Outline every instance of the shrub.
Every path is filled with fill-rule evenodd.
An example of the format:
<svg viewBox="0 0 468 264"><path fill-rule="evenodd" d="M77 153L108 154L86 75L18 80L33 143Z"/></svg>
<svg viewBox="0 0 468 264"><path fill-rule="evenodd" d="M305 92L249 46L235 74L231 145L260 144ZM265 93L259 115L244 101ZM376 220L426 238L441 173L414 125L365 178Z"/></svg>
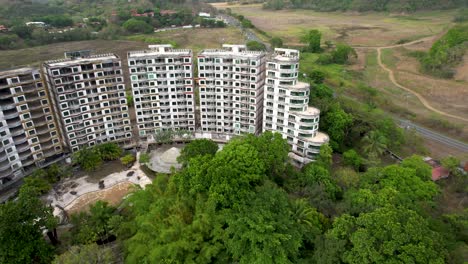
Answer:
<svg viewBox="0 0 468 264"><path fill-rule="evenodd" d="M134 33L142 33L146 34L154 32L153 31L153 27L144 21L132 18L132 19L127 20L123 25L123 27L126 31Z"/></svg>

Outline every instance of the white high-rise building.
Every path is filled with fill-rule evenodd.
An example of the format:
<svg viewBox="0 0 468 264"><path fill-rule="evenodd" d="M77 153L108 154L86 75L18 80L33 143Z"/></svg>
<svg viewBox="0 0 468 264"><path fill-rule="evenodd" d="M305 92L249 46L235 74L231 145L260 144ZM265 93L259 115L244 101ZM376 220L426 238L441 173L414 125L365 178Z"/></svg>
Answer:
<svg viewBox="0 0 468 264"><path fill-rule="evenodd" d="M2 184L12 180L16 180L21 177L28 174L38 167L42 167L62 156L63 149L61 144L56 122L39 69L33 68L21 68L19 69L10 70L0 72L0 190Z"/></svg>
<svg viewBox="0 0 468 264"><path fill-rule="evenodd" d="M273 131L281 133L291 146L291 151L289 155L299 167L300 166L315 160L321 145L328 143L329 137L325 134L318 131L320 111L318 109L308 106L310 89L309 84L298 81L299 67L299 51L290 49L275 49L274 53L269 58L267 62L266 79L264 98L263 125L263 131Z"/></svg>
<svg viewBox="0 0 468 264"><path fill-rule="evenodd" d="M75 152L85 147L106 142L115 142L125 147L132 144L132 130L126 97L122 66L120 58L116 54L84 55L79 52L66 59L48 61L43 64L49 91L51 95L54 111L57 115L60 122L60 129L64 140L64 144L70 151Z"/></svg>
<svg viewBox="0 0 468 264"><path fill-rule="evenodd" d="M224 44L222 49L211 49L203 50L198 56L198 74L199 78L201 127L203 132L214 132L234 134L249 133L258 134L262 132L263 88L265 80L265 69L266 53L257 51L248 51L245 45L228 45Z"/></svg>
<svg viewBox="0 0 468 264"><path fill-rule="evenodd" d="M184 130L195 131L195 107L193 81L193 60L191 50L185 49L173 49L171 45L150 45L148 50L136 51L128 52L128 63L133 94L138 128L140 137L146 137L152 135L161 129Z"/></svg>

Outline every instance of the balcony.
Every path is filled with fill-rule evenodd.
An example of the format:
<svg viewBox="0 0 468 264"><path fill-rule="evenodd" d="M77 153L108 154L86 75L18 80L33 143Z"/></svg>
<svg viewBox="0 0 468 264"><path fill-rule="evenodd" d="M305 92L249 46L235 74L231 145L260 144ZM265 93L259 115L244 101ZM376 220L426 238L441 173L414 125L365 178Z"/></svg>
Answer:
<svg viewBox="0 0 468 264"><path fill-rule="evenodd" d="M19 113L15 110L13 111L4 111L3 114L5 119L11 119L15 118L19 116Z"/></svg>
<svg viewBox="0 0 468 264"><path fill-rule="evenodd" d="M14 103L15 102L9 102L7 103L5 101L7 100L0 100L0 109L4 111L14 109L16 109L16 107ZM3 102L2 101L4 102L6 103L1 103Z"/></svg>
<svg viewBox="0 0 468 264"><path fill-rule="evenodd" d="M12 169L8 166L7 168L3 170L0 167L0 178L2 178L6 177L11 176L12 172L13 173Z"/></svg>
<svg viewBox="0 0 468 264"><path fill-rule="evenodd" d="M12 168L10 168L10 163L8 159L2 162L0 162L0 171L4 171Z"/></svg>
<svg viewBox="0 0 468 264"><path fill-rule="evenodd" d="M13 140L15 145L19 145L24 143L28 140L27 139L24 135L19 136L18 134L18 137L14 137ZM22 132L21 134L23 134Z"/></svg>
<svg viewBox="0 0 468 264"><path fill-rule="evenodd" d="M19 153L20 152L24 152L29 150L30 149L30 145L27 143L22 143L24 144L16 145L16 148Z"/></svg>
<svg viewBox="0 0 468 264"><path fill-rule="evenodd" d="M9 129L17 127L22 125L22 124L19 118L15 118L17 119L7 120L7 125L11 128Z"/></svg>

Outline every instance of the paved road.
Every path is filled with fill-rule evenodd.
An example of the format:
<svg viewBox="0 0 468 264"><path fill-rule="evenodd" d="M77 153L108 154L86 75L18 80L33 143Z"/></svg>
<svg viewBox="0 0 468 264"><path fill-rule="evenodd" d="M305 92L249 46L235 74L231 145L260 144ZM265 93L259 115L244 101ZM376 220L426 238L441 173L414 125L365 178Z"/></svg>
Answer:
<svg viewBox="0 0 468 264"><path fill-rule="evenodd" d="M256 33L251 29L243 28L239 20L232 16L225 14L219 14L219 16L223 18L227 23L230 26L236 27L240 29L244 35L246 39L246 41L256 41L264 44L268 50L271 48L269 43L267 43L260 39Z"/></svg>
<svg viewBox="0 0 468 264"><path fill-rule="evenodd" d="M397 118L397 119L400 123L400 125L404 128L410 128L414 129L422 136L429 139L437 141L445 145L452 147L468 153L468 144L462 142L448 137L446 136L423 127L415 124L410 121L403 119L401 119Z"/></svg>

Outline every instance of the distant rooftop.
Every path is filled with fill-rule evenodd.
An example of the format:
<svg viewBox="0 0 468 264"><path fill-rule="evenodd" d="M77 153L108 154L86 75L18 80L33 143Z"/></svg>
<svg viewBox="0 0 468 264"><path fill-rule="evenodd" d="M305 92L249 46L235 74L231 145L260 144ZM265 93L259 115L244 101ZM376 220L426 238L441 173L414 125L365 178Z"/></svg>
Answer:
<svg viewBox="0 0 468 264"><path fill-rule="evenodd" d="M38 69L31 67L22 67L20 68L9 69L4 71L0 71L0 77L4 78L4 77L20 75L25 74L27 74Z"/></svg>
<svg viewBox="0 0 468 264"><path fill-rule="evenodd" d="M210 56L217 55L221 56L232 55L239 55L251 57L257 57L265 54L264 52L260 51L248 51L246 45L244 45L222 44L222 49L208 49L202 50L199 54L199 56L210 55Z"/></svg>
<svg viewBox="0 0 468 264"><path fill-rule="evenodd" d="M62 66L73 65L77 63L95 62L98 61L106 60L119 59L118 55L112 53L108 53L106 54L100 54L92 55L84 57L68 58L54 60L50 60L43 63L50 66Z"/></svg>
<svg viewBox="0 0 468 264"><path fill-rule="evenodd" d="M129 58L130 57L141 57L154 55L154 56L158 55L162 55L166 54L171 55L191 55L192 51L189 49L173 49L172 45L170 44L161 44L159 45L149 45L147 50L134 51L130 51L127 53Z"/></svg>
<svg viewBox="0 0 468 264"><path fill-rule="evenodd" d="M275 49L271 57L273 59L280 61L297 61L299 60L300 52L297 50L293 49L275 48Z"/></svg>

